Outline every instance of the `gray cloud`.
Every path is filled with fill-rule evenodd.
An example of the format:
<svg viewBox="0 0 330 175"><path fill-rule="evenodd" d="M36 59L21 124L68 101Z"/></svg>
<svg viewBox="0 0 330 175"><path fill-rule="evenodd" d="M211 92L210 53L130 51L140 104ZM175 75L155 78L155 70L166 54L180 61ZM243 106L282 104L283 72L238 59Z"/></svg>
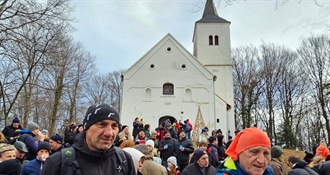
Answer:
<svg viewBox="0 0 330 175"><path fill-rule="evenodd" d="M130 66L148 51L155 44L169 32L185 47L192 52L192 39L194 23L201 18L203 12L192 13L191 11L194 7L193 0L185 1L136 1L138 0L130 1L127 0L117 1L102 0L104 1L72 1L77 6L74 15L78 21L75 25L78 31L74 33L75 40L82 42L89 51L97 57L96 64L100 71L105 72L122 69L126 69ZM274 2L270 1L245 1L225 7L224 4L218 8L218 14L231 22L231 40L233 47L251 44L258 46L262 40L285 45L289 47L295 47L299 45L300 38L309 36L311 32L324 32L327 25L330 26L329 4L324 7L318 7L309 2L302 1L301 3L293 2L289 2L274 11Z"/></svg>

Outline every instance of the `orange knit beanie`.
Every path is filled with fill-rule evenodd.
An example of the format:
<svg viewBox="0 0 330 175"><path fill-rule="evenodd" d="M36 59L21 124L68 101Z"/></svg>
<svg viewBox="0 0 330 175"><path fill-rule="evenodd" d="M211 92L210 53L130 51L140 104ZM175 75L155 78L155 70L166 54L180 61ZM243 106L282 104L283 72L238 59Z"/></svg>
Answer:
<svg viewBox="0 0 330 175"><path fill-rule="evenodd" d="M263 131L257 128L253 127L254 128L247 128L239 132L236 136L233 141L230 145L228 149L226 150L226 154L231 157L234 161L238 160L238 158L239 154L243 152L245 150L255 146L264 146L269 148L270 150L271 146L270 140L268 137Z"/></svg>
<svg viewBox="0 0 330 175"><path fill-rule="evenodd" d="M321 144L321 145L318 146L316 150L316 156L319 156L317 155L324 157L325 160L330 153L329 149L325 146Z"/></svg>

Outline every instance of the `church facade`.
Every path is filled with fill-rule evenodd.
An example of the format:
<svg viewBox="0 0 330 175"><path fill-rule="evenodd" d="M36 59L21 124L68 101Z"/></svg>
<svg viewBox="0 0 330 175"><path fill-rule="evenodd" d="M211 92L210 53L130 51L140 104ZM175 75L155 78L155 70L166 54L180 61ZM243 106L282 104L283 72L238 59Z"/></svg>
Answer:
<svg viewBox="0 0 330 175"><path fill-rule="evenodd" d="M198 135L202 127L207 126L210 130L217 129L221 129L226 136L228 131L234 131L235 128L233 104L233 86L231 54L230 39L230 22L218 16L213 0L207 0L202 18L195 23L193 38L194 49L192 54L188 51L169 33L163 38L141 58L124 73L122 78L123 88L121 111L121 123L132 127L133 120L137 117L143 120L143 124L150 124L152 130L157 127L167 119L172 121L179 120L183 121L188 119L195 125L193 135Z"/></svg>

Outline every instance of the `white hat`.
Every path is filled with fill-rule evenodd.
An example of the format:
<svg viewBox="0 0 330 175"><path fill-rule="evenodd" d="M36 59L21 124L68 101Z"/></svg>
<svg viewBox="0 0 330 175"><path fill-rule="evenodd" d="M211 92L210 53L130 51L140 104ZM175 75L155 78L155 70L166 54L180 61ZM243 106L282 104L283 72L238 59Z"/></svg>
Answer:
<svg viewBox="0 0 330 175"><path fill-rule="evenodd" d="M147 140L146 142L146 146L147 145L153 146L151 147L154 148L154 141L152 140Z"/></svg>
<svg viewBox="0 0 330 175"><path fill-rule="evenodd" d="M133 159L134 167L137 167L138 163L142 157L145 157L145 155L138 150L134 148L126 147L127 148L123 148L123 152L124 151L131 155L132 159ZM137 171L136 169L135 171Z"/></svg>
<svg viewBox="0 0 330 175"><path fill-rule="evenodd" d="M171 162L176 168L177 166L177 161L176 157L172 156L168 158L167 161L167 162Z"/></svg>

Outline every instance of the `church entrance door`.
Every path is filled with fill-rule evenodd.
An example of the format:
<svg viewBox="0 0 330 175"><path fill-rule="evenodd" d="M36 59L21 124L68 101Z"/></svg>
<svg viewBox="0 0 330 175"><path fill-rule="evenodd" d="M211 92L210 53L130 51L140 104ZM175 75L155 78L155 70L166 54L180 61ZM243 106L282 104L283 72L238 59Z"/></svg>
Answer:
<svg viewBox="0 0 330 175"><path fill-rule="evenodd" d="M171 116L162 116L164 117L160 117L159 120L158 125L163 124L164 124L164 127L167 127L165 126L165 122L168 118L170 120L172 124L177 120L173 117Z"/></svg>

